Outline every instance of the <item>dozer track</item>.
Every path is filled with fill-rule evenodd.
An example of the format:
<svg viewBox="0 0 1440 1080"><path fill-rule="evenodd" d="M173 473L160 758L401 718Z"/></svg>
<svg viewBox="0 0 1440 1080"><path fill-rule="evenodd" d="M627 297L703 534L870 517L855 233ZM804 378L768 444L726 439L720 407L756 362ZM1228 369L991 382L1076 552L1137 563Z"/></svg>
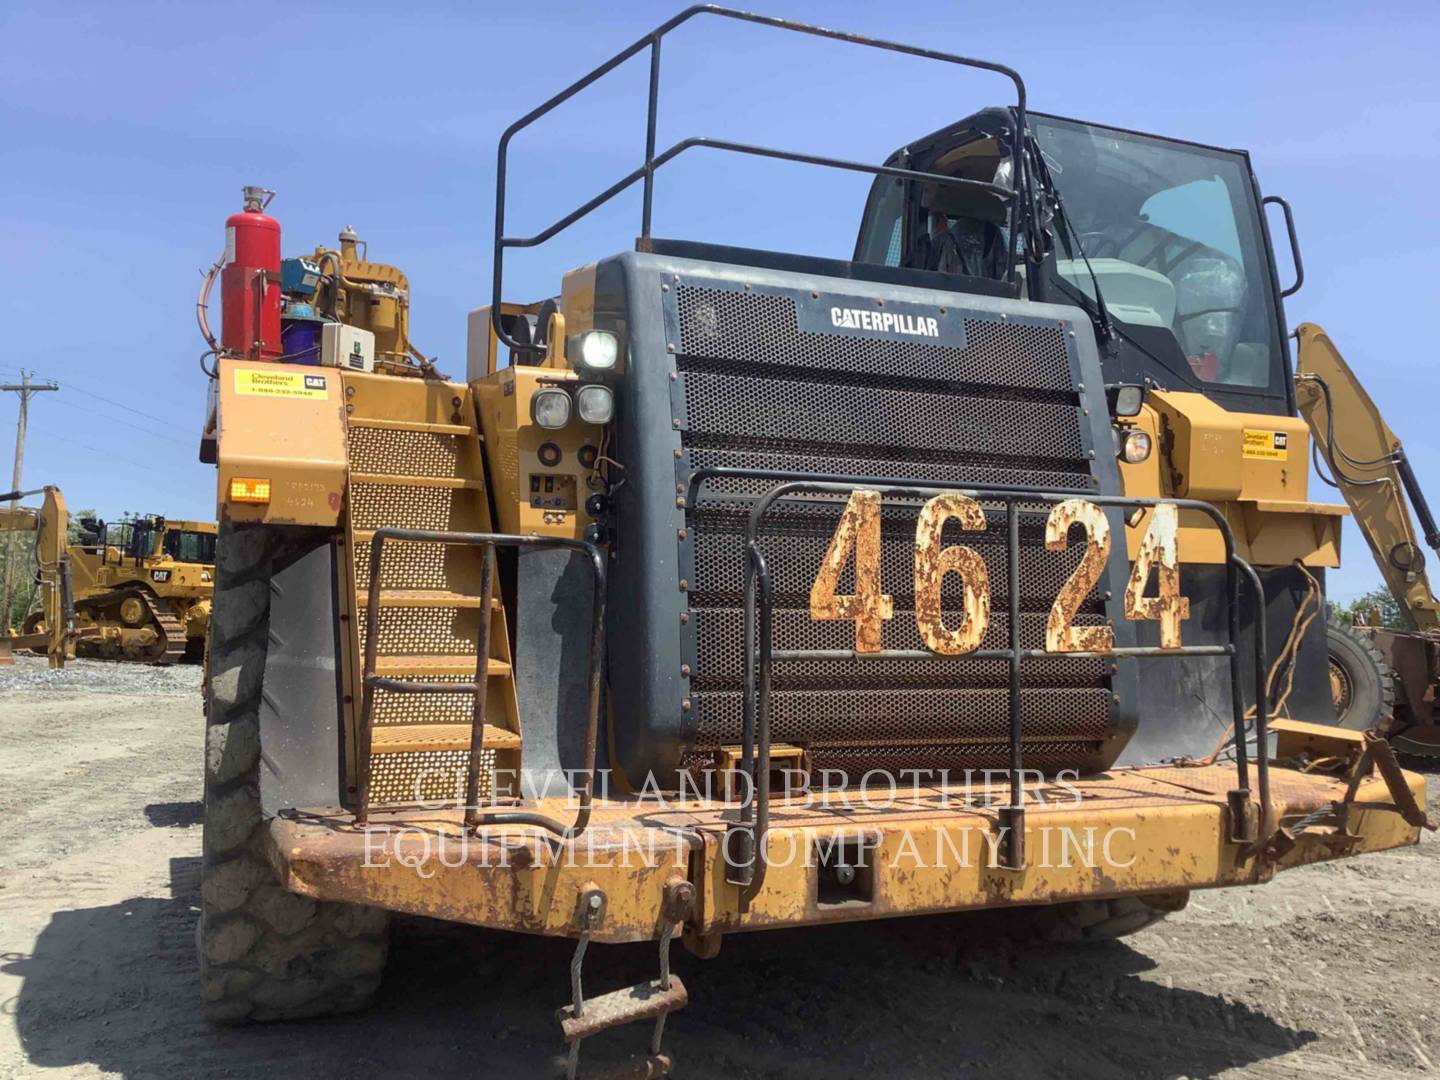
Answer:
<svg viewBox="0 0 1440 1080"><path fill-rule="evenodd" d="M77 649L79 656L95 659L124 659L159 665L177 664L185 657L187 638L184 624L169 611L159 599L138 588L129 588L75 601L77 622L88 622L103 629L98 637L83 638ZM132 598L144 607L141 621L128 623L121 616L120 607ZM149 644L127 643L122 636L118 642L113 635L139 632L151 628L157 638Z"/></svg>

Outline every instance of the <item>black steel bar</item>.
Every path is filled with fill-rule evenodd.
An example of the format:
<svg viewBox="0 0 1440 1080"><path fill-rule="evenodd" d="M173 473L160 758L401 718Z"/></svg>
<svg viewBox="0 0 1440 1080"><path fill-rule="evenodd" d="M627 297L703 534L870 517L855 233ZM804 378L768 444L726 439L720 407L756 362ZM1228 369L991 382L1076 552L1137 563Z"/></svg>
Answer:
<svg viewBox="0 0 1440 1080"><path fill-rule="evenodd" d="M744 627L743 632L745 697L742 709L742 728L741 737L743 769L748 779L747 791L754 791L755 771L752 757L756 734L756 693L758 684L757 663L758 659L757 630L755 544L747 544L745 556L743 606ZM753 819L752 808L748 803L742 806L739 816L740 823L748 828Z"/></svg>
<svg viewBox="0 0 1440 1080"><path fill-rule="evenodd" d="M1255 719L1254 728L1256 737L1255 766L1261 806L1261 818L1257 846L1264 846L1275 832L1276 822L1269 782L1268 701L1266 685L1268 673L1268 648L1265 615L1266 603L1262 584L1253 566L1235 556L1235 563L1248 584L1254 600L1254 617L1252 621L1252 636L1254 655Z"/></svg>
<svg viewBox="0 0 1440 1080"><path fill-rule="evenodd" d="M1292 208L1285 198L1275 195L1269 195L1262 198L1262 205L1271 204L1279 205L1283 212L1296 276L1293 284L1280 292L1281 299L1288 297L1299 291L1304 282L1304 268Z"/></svg>
<svg viewBox="0 0 1440 1080"><path fill-rule="evenodd" d="M358 726L357 797L356 824L363 825L368 821L373 733L373 715L375 670L378 652L379 624L379 599L381 590L383 547L386 538L384 529L377 531L371 539L366 620L367 632L362 674L362 703Z"/></svg>
<svg viewBox="0 0 1440 1080"><path fill-rule="evenodd" d="M582 775L576 816L569 826L539 812L481 809L478 825L531 825L541 827L567 841L583 833L591 819L599 718L603 695L604 651L604 626L606 607L606 570L604 553L591 542L561 537L491 533L476 533L383 527L372 536L365 661L362 676L362 705L358 736L360 752L356 823L363 824L368 820L371 752L373 741L373 693L376 688L409 692L425 692L430 685L445 686L440 692L469 692L476 685L483 690L488 671L488 655L483 656L486 674L473 684L429 684L419 681L389 679L375 675L382 550L385 541L428 543L462 546L508 547L519 549L559 548L585 554L593 576L592 621L589 654L589 686Z"/></svg>
<svg viewBox="0 0 1440 1080"><path fill-rule="evenodd" d="M770 695L773 665L772 644L773 604L773 589L771 576L762 551L755 545L750 550L759 589L760 611L759 630L758 747L758 758L755 797L758 804L755 829L755 850L759 856L757 869L752 881L752 888L764 880L766 865L765 848L770 816L770 748L771 726Z"/></svg>
<svg viewBox="0 0 1440 1080"><path fill-rule="evenodd" d="M1023 150L1027 103L1026 86L1017 71L1003 64L708 4L700 4L685 9L556 94L512 124L502 133L497 150L496 203L493 259L491 321L497 340L513 351L522 352L531 349L512 339L503 326L501 315L504 248L504 236L508 154L509 145L515 135L647 47L653 47L649 131L652 127L658 94L658 52L661 38L696 15L707 14L779 29L992 72L1010 79L1016 90L1015 118L1017 129L1011 147L1012 181L1015 193L1027 190ZM1015 235L1019 223L1018 200L1011 203L1009 273L1014 276ZM653 187L653 172L657 163L647 137L647 161L643 169L650 176L646 187ZM591 209L600 204L592 200Z"/></svg>
<svg viewBox="0 0 1440 1080"><path fill-rule="evenodd" d="M991 191L1007 201L1014 198L1014 192L999 185L977 180L800 153L705 137L696 136L681 140L650 161L638 167L586 202L538 233L525 237L501 236L497 242L503 247L529 248L542 244L638 182L653 178L654 172L687 150L699 147L876 175L894 176L955 186L975 187Z"/></svg>
<svg viewBox="0 0 1440 1080"><path fill-rule="evenodd" d="M476 668L466 780L465 809L465 825L472 828L479 824L479 789L484 747L484 732L488 699L491 630L493 618L492 608L494 568L494 545L486 543L483 547L481 578L481 602L477 640Z"/></svg>
<svg viewBox="0 0 1440 1080"><path fill-rule="evenodd" d="M1238 650L1230 656L1229 665L1232 693L1232 719L1237 775L1236 795L1248 805L1250 789L1244 701L1240 689L1242 682L1242 663ZM1241 633L1240 588L1236 557L1230 552L1226 565L1228 608L1228 628L1231 643L1239 642ZM1263 617L1263 606L1259 613Z"/></svg>
<svg viewBox="0 0 1440 1080"><path fill-rule="evenodd" d="M641 236L647 240L650 236L653 205L655 142L656 138L660 65L660 39L657 35L651 42L651 50L646 139L646 158L643 199Z"/></svg>
<svg viewBox="0 0 1440 1080"><path fill-rule="evenodd" d="M1008 805L999 809L996 822L1000 832L1001 865L1013 870L1023 869L1025 859L1024 829L1025 825L1022 749L1022 691L1023 681L1021 639L1019 548L1020 541L1018 508L1013 496L1005 499L1007 526L1007 572L1009 620L1008 633L1009 642L1008 659L1009 676L1007 700L1008 718L1009 783L1010 788Z"/></svg>
<svg viewBox="0 0 1440 1080"><path fill-rule="evenodd" d="M1021 782L1022 756L1021 750L1022 728L1021 700L1022 676L1019 549L1020 542L1018 509L1013 499L1006 501L1008 535L1007 556L1009 623L1009 693L1008 697L1010 748L1010 806L1018 810L1023 804L1023 786Z"/></svg>
<svg viewBox="0 0 1440 1080"><path fill-rule="evenodd" d="M696 510L700 484L713 479L750 479L775 480L780 482L757 501L763 504L762 515L779 498L798 490L844 494L858 487L877 491L883 496L899 497L956 492L974 497L978 501L1002 501L1013 494L1017 502L1055 503L1078 498L1100 506L1148 508L1163 504L1174 505L1179 510L1192 510L1208 516L1222 535L1227 560L1235 554L1233 532L1225 516L1211 503L1193 499L1116 496L1073 491L1054 492L1041 489L978 483L899 479L869 476L841 475L721 466L708 466L692 471L687 489L687 506Z"/></svg>
<svg viewBox="0 0 1440 1080"><path fill-rule="evenodd" d="M694 511L700 484L713 478L772 479L780 482L752 502L746 525L745 649L746 653L744 759L752 784L739 813L737 831L762 839L769 808L762 800L759 826L751 831L756 797L768 801L769 685L774 661L792 659L883 659L929 657L936 655L923 650L894 650L866 655L847 650L773 650L771 637L773 605L769 575L759 543L759 523L777 500L802 491L847 494L862 487L895 497L959 491L981 501L1002 502L1007 514L1007 566L1010 594L1010 647L963 654L970 659L1007 659L1012 667L1009 692L1010 805L1001 808L998 822L1005 831L1005 866L1023 867L1022 719L1020 709L1023 659L1058 654L1019 647L1019 512L1021 503L1056 503L1079 497L1100 506L1143 508L1166 504L1207 515L1220 532L1224 542L1229 603L1229 644L1220 646L1127 647L1101 653L1066 653L1071 657L1153 656L1157 657L1222 656L1229 657L1239 789L1228 794L1232 812L1249 806L1249 781L1240 660L1240 576L1243 572L1256 598L1254 645L1257 689L1256 728L1261 747L1257 764L1264 836L1273 833L1274 817L1267 769L1268 707L1263 695L1267 653L1263 590L1255 570L1236 554L1229 522L1214 505L1197 500L1047 492L998 486L791 473L774 470L709 467L692 472L686 505ZM741 874L728 879L743 885L752 880L756 850L764 857L759 843L749 849L750 879ZM764 771L757 777L753 754L757 728ZM756 581L760 580L764 598L757 612ZM763 698L757 722L756 696Z"/></svg>
<svg viewBox="0 0 1440 1080"><path fill-rule="evenodd" d="M376 675L367 680L371 686L391 692L402 693L440 693L471 694L476 692L477 683L471 682L460 683L450 682L436 682L420 681L395 677L385 677Z"/></svg>
<svg viewBox="0 0 1440 1080"><path fill-rule="evenodd" d="M1437 526L1427 500L1402 446L1395 451L1394 463L1403 485L1421 526L1427 544L1440 555L1440 530Z"/></svg>

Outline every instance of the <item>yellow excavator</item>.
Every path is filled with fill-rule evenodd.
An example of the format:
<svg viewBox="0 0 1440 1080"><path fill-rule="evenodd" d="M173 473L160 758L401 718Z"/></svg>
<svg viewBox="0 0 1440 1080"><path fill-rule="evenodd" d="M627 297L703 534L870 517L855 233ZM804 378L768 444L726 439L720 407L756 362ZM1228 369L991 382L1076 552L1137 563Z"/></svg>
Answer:
<svg viewBox="0 0 1440 1080"><path fill-rule="evenodd" d="M5 500L45 492L42 507L7 510L11 530L35 530L42 541L37 547L38 575L47 598L63 574L66 618L71 625L61 631L70 656L160 664L202 659L210 615L216 526L209 522L169 520L159 515L135 516L112 524L89 517L80 520L79 542L68 543L70 516L58 487L1 496ZM58 655L50 632L59 616L47 599L24 617L18 638L12 636L7 646Z"/></svg>
<svg viewBox="0 0 1440 1080"><path fill-rule="evenodd" d="M36 609L42 628L15 635L6 627L0 637L0 665L13 665L13 649L33 649L48 656L50 668L58 668L75 655L76 630L66 533L67 514L63 497L58 488L52 486L30 491L16 491L0 496L0 532L31 532L35 534L33 556L38 605ZM43 494L43 503L40 509L13 505L20 499Z"/></svg>
<svg viewBox="0 0 1440 1080"><path fill-rule="evenodd" d="M1296 404L1310 427L1318 474L1341 492L1399 609L1403 628L1346 624L1332 618L1327 635L1331 692L1339 725L1356 730L1381 729L1399 751L1430 756L1440 755L1440 719L1436 712L1436 687L1440 680L1440 604L1429 582L1421 543L1440 553L1440 532L1400 441L1324 329L1308 322L1297 327ZM1411 510L1421 525L1417 533Z"/></svg>

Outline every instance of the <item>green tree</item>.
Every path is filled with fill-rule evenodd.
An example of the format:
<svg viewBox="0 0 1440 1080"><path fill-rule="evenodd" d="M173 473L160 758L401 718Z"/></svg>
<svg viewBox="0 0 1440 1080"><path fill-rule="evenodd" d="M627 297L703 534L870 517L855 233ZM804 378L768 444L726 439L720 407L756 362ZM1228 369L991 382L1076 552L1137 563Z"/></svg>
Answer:
<svg viewBox="0 0 1440 1080"><path fill-rule="evenodd" d="M1380 615L1380 626L1395 629L1405 628L1400 607L1387 587L1379 586L1357 597L1348 604L1342 605L1334 601L1329 602L1330 613L1337 619L1347 624L1358 623L1370 625L1378 608Z"/></svg>

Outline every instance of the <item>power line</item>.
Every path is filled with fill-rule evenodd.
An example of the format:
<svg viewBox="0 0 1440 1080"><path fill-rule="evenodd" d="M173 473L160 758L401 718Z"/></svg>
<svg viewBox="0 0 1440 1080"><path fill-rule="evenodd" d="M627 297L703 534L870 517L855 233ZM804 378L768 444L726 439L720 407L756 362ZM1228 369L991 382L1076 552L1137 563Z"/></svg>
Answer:
<svg viewBox="0 0 1440 1080"><path fill-rule="evenodd" d="M109 422L124 425L146 434L182 445L188 445L187 441L181 439L174 435L165 434L131 421L122 418L110 416L99 411L69 402L62 402L57 400L57 404L103 418Z"/></svg>
<svg viewBox="0 0 1440 1080"><path fill-rule="evenodd" d="M113 448L100 448L80 442L67 435L32 426L30 430L34 432L69 445L133 465L148 471L154 468L155 462L142 462L118 453Z"/></svg>
<svg viewBox="0 0 1440 1080"><path fill-rule="evenodd" d="M154 415L119 401L96 393L67 381L63 382L52 378L49 381L60 387L95 399L145 418L168 427L178 427L174 421ZM21 371L21 369L6 365L7 370Z"/></svg>

